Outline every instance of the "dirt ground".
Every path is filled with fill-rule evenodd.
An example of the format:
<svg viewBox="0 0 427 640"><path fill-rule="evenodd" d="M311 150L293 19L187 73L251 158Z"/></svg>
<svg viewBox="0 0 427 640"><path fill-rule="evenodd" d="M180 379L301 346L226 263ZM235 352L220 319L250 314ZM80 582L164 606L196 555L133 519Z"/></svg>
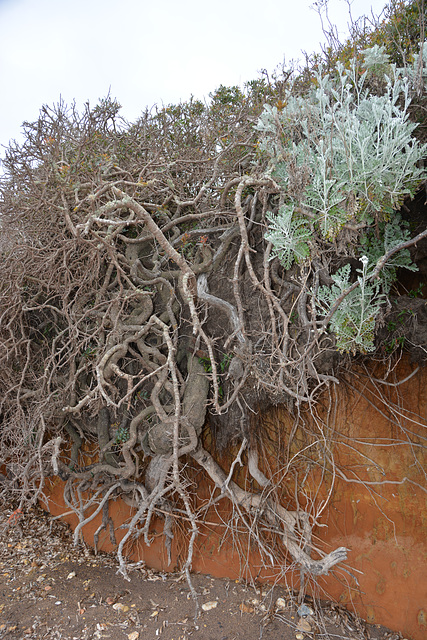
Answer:
<svg viewBox="0 0 427 640"><path fill-rule="evenodd" d="M99 639L124 640L154 640L161 636L163 640L301 640L305 638L315 640L397 640L403 636L378 626L369 626L337 606L324 604L322 608L309 601L299 608L291 594L280 588L266 589L263 593L237 581L223 580L201 575L193 575L193 582L198 594L199 615L195 618L196 608L183 575L152 572L140 563L129 566L129 583L118 573L115 558L104 554L95 555L91 548L73 547L69 528L58 521L52 522L37 508L25 516L6 508L0 515L0 639L91 640Z"/></svg>

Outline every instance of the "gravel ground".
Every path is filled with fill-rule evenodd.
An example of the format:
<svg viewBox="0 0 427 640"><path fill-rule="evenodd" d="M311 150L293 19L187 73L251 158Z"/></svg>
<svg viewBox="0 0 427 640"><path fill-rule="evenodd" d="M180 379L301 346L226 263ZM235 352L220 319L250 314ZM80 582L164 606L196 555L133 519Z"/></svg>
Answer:
<svg viewBox="0 0 427 640"><path fill-rule="evenodd" d="M150 571L141 562L129 566L129 582L118 575L115 557L104 554L95 555L91 548L72 546L69 527L58 521L52 522L43 511L36 509L27 514L19 514L11 508L0 513L0 639L91 640L104 638L114 640L154 640L161 636L163 640L259 640L330 640L397 640L403 636L378 626L370 626L335 605L325 604L321 609L308 600L299 610L291 593L280 588L257 590L240 582L201 575L193 575L194 586L198 594L198 616L185 579L179 574L167 574Z"/></svg>

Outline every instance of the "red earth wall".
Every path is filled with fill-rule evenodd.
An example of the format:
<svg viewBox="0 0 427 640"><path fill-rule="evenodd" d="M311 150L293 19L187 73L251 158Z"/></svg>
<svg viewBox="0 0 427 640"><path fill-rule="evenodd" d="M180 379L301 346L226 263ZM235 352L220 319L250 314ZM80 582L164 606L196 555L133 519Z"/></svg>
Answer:
<svg viewBox="0 0 427 640"><path fill-rule="evenodd" d="M427 371L421 369L406 382L395 387L378 383L370 384L363 370L353 371L345 389L340 390L334 402L334 411L327 421L335 457L348 480L336 476L329 504L323 511L316 534L324 550L344 546L349 549L347 568L350 573L340 569L310 586L320 598L332 599L354 610L371 623L380 623L399 631L412 640L424 640L427 636L427 595L426 540L427 522L425 476L425 450L427 403ZM225 500L207 515L208 524L202 527L196 542L192 567L194 571L235 579L241 577L273 581L284 575L283 566L267 568L256 551L249 547L243 534L240 540L224 537L225 525L231 517ZM186 556L185 536L179 534L180 523L172 547L172 562L169 566L161 532L163 524L159 520L152 527L152 544L148 548L139 538L129 554L132 560L143 560L151 568L171 570L182 564ZM284 446L291 427L289 418L284 410L276 409L263 419L267 425L274 424L280 442L276 446ZM48 507L51 513L57 515L68 511L62 496L63 483L58 479L50 484L48 491ZM110 503L110 514L117 528L130 517L131 510L121 499ZM415 371L414 366L401 363L387 380L402 380ZM195 481L202 496L208 496L213 487L201 472L196 472ZM93 536L100 523L100 515L83 528L84 539L93 545ZM332 485L331 473L317 485L322 488L315 498L319 505ZM99 539L99 547L106 551L114 551L107 532L103 531ZM287 584L298 588L298 575L286 573ZM316 481L316 470L305 495L310 495ZM386 396L392 412L386 409L381 399L382 394ZM63 516L74 527L77 519L72 515ZM124 530L116 529L117 540L124 535ZM382 373L373 371L379 379ZM358 586L352 576L357 576Z"/></svg>

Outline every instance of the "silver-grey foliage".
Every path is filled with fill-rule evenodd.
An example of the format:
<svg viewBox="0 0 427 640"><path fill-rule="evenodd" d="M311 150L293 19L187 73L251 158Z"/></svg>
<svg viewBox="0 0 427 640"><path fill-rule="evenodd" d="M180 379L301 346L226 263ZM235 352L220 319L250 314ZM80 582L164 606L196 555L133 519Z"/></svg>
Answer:
<svg viewBox="0 0 427 640"><path fill-rule="evenodd" d="M272 243L272 257L278 257L287 270L294 261L300 264L307 262L332 246L339 246L346 231L355 234L357 241L353 257L365 256L359 280L362 286L342 302L329 327L336 334L340 348L347 351L372 351L375 321L380 309L379 284L368 284L369 277L381 257L407 239L407 233L395 214L406 196L413 196L426 175L421 163L427 152L427 145L418 143L413 134L417 125L409 120L410 81L403 71L390 64L383 48L376 46L364 51L365 72L359 75L354 60L349 70L338 62L335 74L329 75L318 69L313 80L313 88L304 96L288 95L283 109L266 105L257 125L261 135L260 150L270 158L269 172L281 186L283 203L277 214L268 213L269 227L265 238ZM350 264L331 276L335 283L328 289L322 286L317 292L316 306L327 315L338 295L343 293L350 277ZM398 266L414 269L407 251L385 265L381 281L382 292L387 294ZM383 93L373 93L370 81L375 73L383 74ZM369 228L382 226L381 239L376 242L370 239ZM369 244L370 251L364 251L363 244Z"/></svg>

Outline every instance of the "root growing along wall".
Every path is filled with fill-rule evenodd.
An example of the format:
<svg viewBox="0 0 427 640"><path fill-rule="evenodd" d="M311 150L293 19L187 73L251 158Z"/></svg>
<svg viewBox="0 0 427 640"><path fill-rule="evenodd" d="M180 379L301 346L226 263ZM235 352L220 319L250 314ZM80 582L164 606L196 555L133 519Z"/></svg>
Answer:
<svg viewBox="0 0 427 640"><path fill-rule="evenodd" d="M334 600L356 612L371 623L379 623L403 632L404 636L417 640L427 637L426 523L425 450L427 397L427 371L400 361L387 377L379 367L368 372L362 368L353 370L346 383L324 401L324 408L313 421L302 415L298 421L291 420L284 409L277 408L254 420L253 437L258 439L261 455L260 465L267 476L279 479L277 491L283 504L295 506L296 501L310 512L320 526L315 528L313 542L327 551L342 545L349 549L348 562L342 567L337 567L327 576L308 581L307 588L320 598ZM233 515L225 498L207 511L204 524L200 521L193 562L193 570L224 577L287 582L292 588L299 588L299 572L285 560L274 565L248 542L244 526L232 530ZM131 560L143 560L153 568L171 570L182 564L186 556L186 520L176 520L170 565L162 534L161 513L151 531L152 543L148 548L139 537L127 550ZM214 488L203 472L193 463L192 477L199 507L207 501ZM63 499L63 484L58 478L48 486L48 509L55 515L68 511ZM109 507L116 531L117 543L125 533L118 527L128 519L133 510L118 498ZM102 519L100 515L83 528L83 537L90 545ZM237 481L255 491L260 488L245 474L245 469L236 465ZM99 549L114 551L108 531L103 530L99 537ZM228 451L223 456L223 467L228 470L232 456ZM68 514L63 518L75 526L76 517ZM204 437L208 447L210 437L208 429Z"/></svg>

